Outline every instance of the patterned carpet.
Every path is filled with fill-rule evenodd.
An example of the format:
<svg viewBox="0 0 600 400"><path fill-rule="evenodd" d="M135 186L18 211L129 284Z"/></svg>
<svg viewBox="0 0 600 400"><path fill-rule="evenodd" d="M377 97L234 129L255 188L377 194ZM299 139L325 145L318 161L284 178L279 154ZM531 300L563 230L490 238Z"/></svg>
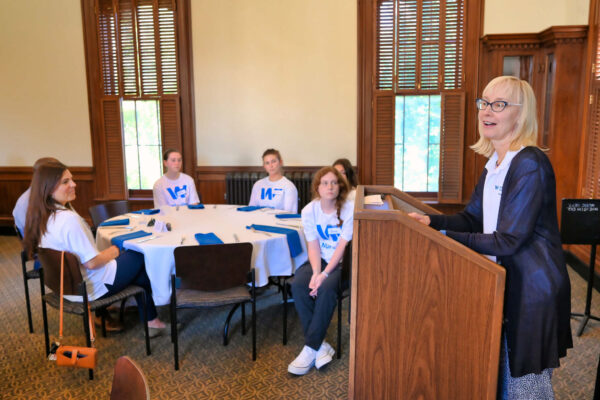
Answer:
<svg viewBox="0 0 600 400"><path fill-rule="evenodd" d="M183 329L180 335L180 371L173 371L172 346L168 336L152 339L152 356L145 356L143 333L135 312L126 314L126 332L98 338L99 362L93 382L87 380L87 371L59 367L44 359L44 344L38 281L30 281L30 286L35 334L28 334L17 238L0 235L0 387L0 399L105 399L109 397L114 365L120 355L127 354L137 362L145 372L153 399L341 399L347 397L349 328L347 322L347 299L344 304L343 351L342 358L321 371L313 370L304 377L295 377L287 374L287 365L298 353L302 346L301 328L292 305L288 325L289 342L285 347L281 342L282 320L280 297L272 288L264 292L258 303L257 345L258 357L256 362L251 361L251 335L241 336L238 311L232 326L230 345L222 347L220 333L228 308L212 310L192 311L185 310L180 313ZM575 348L571 349L561 368L556 370L553 379L557 399L591 399L600 349L600 322L591 321L581 338L575 338ZM84 344L80 317L65 315L65 344ZM577 274L571 274L573 289L573 311L582 311L584 306L585 283ZM58 312L49 307L50 331L56 336L58 329ZM336 341L335 316L326 339L334 346ZM596 291L592 309L600 314L600 297ZM168 310L160 309L161 318L168 319ZM578 321L572 320L573 330L578 326Z"/></svg>

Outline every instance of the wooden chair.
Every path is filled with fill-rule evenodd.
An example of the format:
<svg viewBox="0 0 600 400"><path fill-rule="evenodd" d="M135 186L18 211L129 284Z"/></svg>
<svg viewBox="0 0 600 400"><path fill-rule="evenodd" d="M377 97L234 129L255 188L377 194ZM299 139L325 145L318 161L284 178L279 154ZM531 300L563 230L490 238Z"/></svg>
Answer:
<svg viewBox="0 0 600 400"><path fill-rule="evenodd" d="M29 328L29 332L34 333L32 319L31 307L28 284L28 280L40 278L39 269L33 269L27 270L27 262L31 261L24 250L22 248L21 253L21 258L22 272L24 285L24 289L26 302L27 313ZM15 224L14 228L19 239L21 243L23 239L22 234ZM34 261L36 261L35 256L34 257Z"/></svg>
<svg viewBox="0 0 600 400"><path fill-rule="evenodd" d="M139 366L131 359L127 356L121 356L117 361L115 365L112 387L110 397L111 400L149 400L150 396L149 387L145 375Z"/></svg>
<svg viewBox="0 0 600 400"><path fill-rule="evenodd" d="M94 227L96 228L103 222L108 219L116 216L124 214L130 211L130 206L128 200L120 200L118 201L113 201L92 206L88 208Z"/></svg>
<svg viewBox="0 0 600 400"><path fill-rule="evenodd" d="M253 247L251 243L233 243L225 244L177 247L174 252L176 273L171 279L172 289L170 307L172 341L174 345L174 369L179 370L178 338L177 325L177 308L192 308L213 307L234 304L226 319L223 332L223 345L228 345L228 331L231 318L238 307L242 304L242 335L246 334L245 319L245 303L251 302L252 308L252 359L256 360L256 314L255 310L256 296L254 271L251 267L251 260ZM181 283L177 289L177 280Z"/></svg>
<svg viewBox="0 0 600 400"><path fill-rule="evenodd" d="M349 297L350 293L350 283L352 259L352 240L346 246L341 264L341 276L338 289L337 300L338 321L337 326L337 359L341 358L341 341L342 319L342 303L344 298ZM294 278L292 277L285 280L282 292L283 296L283 344L287 345L287 315L288 293Z"/></svg>
<svg viewBox="0 0 600 400"><path fill-rule="evenodd" d="M86 346L91 346L90 332L88 312L88 302L90 311L102 309L113 303L123 300L131 296L139 294L143 302L144 327L146 340L146 355L151 354L146 313L146 307L143 288L132 285L120 292L108 297L92 301L88 301L86 286L81 274L81 266L76 256L70 252L65 252L64 259L64 271L63 294L68 295L82 296L83 302L74 302L64 299L63 304L63 312L82 316L84 329L86 336ZM40 269L41 293L45 340L46 356L50 350L46 304L58 309L60 304L61 251L45 248L38 248L38 257L41 262L42 268ZM102 317L102 334L106 337L105 322L104 317ZM53 291L46 295L44 285ZM93 370L90 370L90 379L93 379Z"/></svg>

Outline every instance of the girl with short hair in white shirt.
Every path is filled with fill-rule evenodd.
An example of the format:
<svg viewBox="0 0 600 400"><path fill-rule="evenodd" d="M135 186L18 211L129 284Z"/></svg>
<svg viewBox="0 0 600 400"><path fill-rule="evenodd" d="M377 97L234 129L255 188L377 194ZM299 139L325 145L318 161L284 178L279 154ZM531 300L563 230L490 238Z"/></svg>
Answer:
<svg viewBox="0 0 600 400"><path fill-rule="evenodd" d="M257 181L253 186L249 206L255 206L268 207L296 213L298 209L298 191L294 184L283 175L283 162L279 151L272 149L268 149L262 154L263 166L268 176Z"/></svg>
<svg viewBox="0 0 600 400"><path fill-rule="evenodd" d="M146 273L143 254L132 251L119 252L119 248L113 245L102 251L97 250L89 225L71 208L71 202L76 198L75 183L69 170L61 162L50 162L41 166L35 171L32 182L26 224L24 242L25 249L30 255L37 251L38 247L70 252L77 256L81 264L81 273L86 285L89 300L97 300L119 292L131 284L145 288L146 315L151 336L156 336L166 331L164 323L159 320L151 293L150 281ZM141 301L137 301L141 319L143 320ZM83 301L79 298L71 301ZM142 300L140 296L135 300Z"/></svg>
<svg viewBox="0 0 600 400"><path fill-rule="evenodd" d="M182 155L178 150L172 149L168 149L163 156L163 164L166 171L164 175L156 181L153 187L154 208L159 208L166 205L171 206L198 204L200 201L193 178L186 174L181 172L182 164Z"/></svg>
<svg viewBox="0 0 600 400"><path fill-rule="evenodd" d="M312 185L313 200L302 211L302 223L308 246L309 261L304 264L297 270L291 287L295 306L302 324L305 340L305 344L299 356L288 365L288 372L297 375L304 375L314 366L319 369L331 361L335 351L324 339L337 303L337 293L341 276L341 263L346 245L352 239L353 221L353 203L346 200L348 192L348 183L334 167L324 167L315 174Z"/></svg>

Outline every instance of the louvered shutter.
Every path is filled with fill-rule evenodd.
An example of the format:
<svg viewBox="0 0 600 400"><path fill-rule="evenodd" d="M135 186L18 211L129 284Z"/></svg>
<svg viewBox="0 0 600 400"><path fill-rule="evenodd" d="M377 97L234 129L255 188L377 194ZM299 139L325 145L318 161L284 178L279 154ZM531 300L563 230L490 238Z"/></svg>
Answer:
<svg viewBox="0 0 600 400"><path fill-rule="evenodd" d="M383 91L379 93L376 93L374 98L373 125L374 140L373 147L374 151L373 158L373 167L375 180L374 184L379 185L394 185L394 153L395 131L394 116L395 96L392 91Z"/></svg>
<svg viewBox="0 0 600 400"><path fill-rule="evenodd" d="M106 146L106 159L108 175L108 190L110 198L119 198L125 195L124 164L123 152L122 133L121 129L122 125L121 120L120 102L118 98L114 97L109 99L103 99L101 103L101 111L103 118L103 130Z"/></svg>
<svg viewBox="0 0 600 400"><path fill-rule="evenodd" d="M462 179L463 153L465 101L465 96L464 92L442 92L442 100L440 150L440 164L438 198L438 202L451 202L455 203L462 201Z"/></svg>
<svg viewBox="0 0 600 400"><path fill-rule="evenodd" d="M417 46L419 23L421 19L418 10L418 4L417 0L409 0L405 1L396 1L396 76L396 90L408 90L417 88L418 80L417 72L418 56L419 47Z"/></svg>
<svg viewBox="0 0 600 400"><path fill-rule="evenodd" d="M395 52L394 29L394 0L385 0L378 3L376 16L377 20L376 28L378 33L375 35L376 45L376 70L375 68L376 79L375 88L381 90L389 90L393 89L394 75L394 56Z"/></svg>
<svg viewBox="0 0 600 400"><path fill-rule="evenodd" d="M442 66L444 72L440 74L443 78L443 89L450 90L463 88L463 76L464 72L463 57L465 44L464 29L465 25L464 16L464 0L446 0L445 5L445 15L441 19L444 23L443 27L444 37L442 49L443 53L443 59Z"/></svg>
<svg viewBox="0 0 600 400"><path fill-rule="evenodd" d="M180 136L181 128L180 113L179 98L174 96L162 98L160 102L161 114L162 145L164 150L169 149L181 149L182 147L181 134Z"/></svg>

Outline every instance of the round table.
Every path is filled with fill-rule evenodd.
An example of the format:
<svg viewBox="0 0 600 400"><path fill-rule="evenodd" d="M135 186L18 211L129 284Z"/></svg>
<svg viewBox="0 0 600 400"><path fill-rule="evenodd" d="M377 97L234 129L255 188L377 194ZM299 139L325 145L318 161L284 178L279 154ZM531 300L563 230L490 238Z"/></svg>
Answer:
<svg viewBox="0 0 600 400"><path fill-rule="evenodd" d="M205 209L189 209L185 206L175 207L166 206L161 208L160 213L152 215L146 215L129 213L112 219L129 218L129 230L122 227L101 227L97 229L96 242L99 250L109 247L113 237L134 231L141 230L152 233L152 240L144 240L151 236L124 241L124 248L138 251L144 255L147 273L151 282L155 304L160 305L168 304L170 300L170 276L176 270L173 252L176 247L199 245L194 236L197 233L213 233L225 243L242 242L249 242L253 244L252 266L255 270L256 286L263 286L269 283L269 276L289 276L308 259L305 239L300 218L288 219L279 219L274 216L285 211L266 208L249 212L236 211L239 206L227 205L205 205ZM255 231L245 228L253 224L277 226L298 230L303 252L292 258L285 235ZM145 225L153 218L165 224L171 223L171 232L157 232Z"/></svg>

